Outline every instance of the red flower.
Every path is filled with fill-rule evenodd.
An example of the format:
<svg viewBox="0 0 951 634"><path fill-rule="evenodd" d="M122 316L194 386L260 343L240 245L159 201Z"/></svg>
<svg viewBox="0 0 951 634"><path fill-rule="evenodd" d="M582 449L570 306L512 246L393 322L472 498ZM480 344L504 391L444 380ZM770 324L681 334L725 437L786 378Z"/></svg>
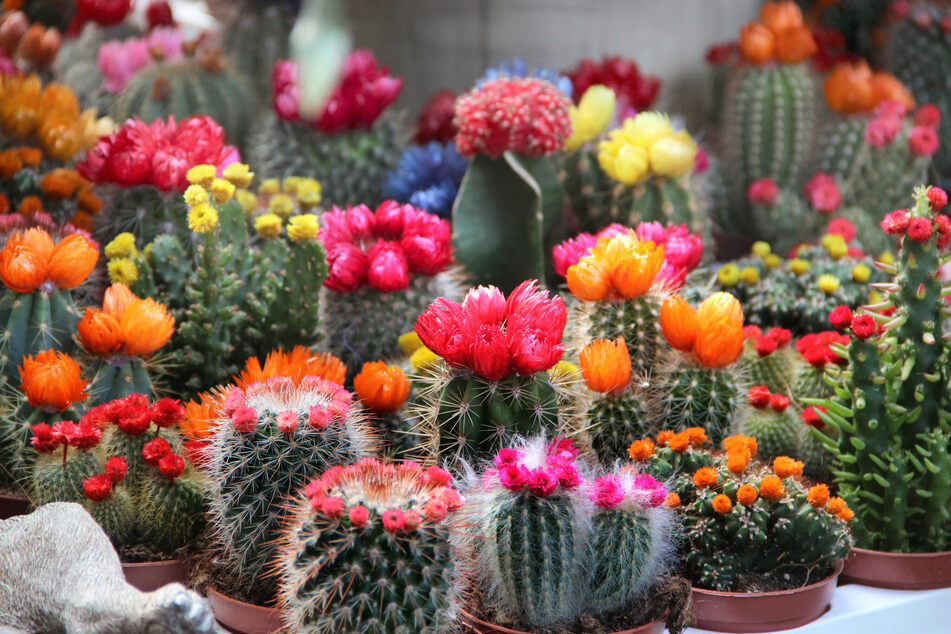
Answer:
<svg viewBox="0 0 951 634"><path fill-rule="evenodd" d="M918 156L931 156L935 154L939 147L939 138L934 128L922 126L915 126L912 130L909 136L909 148L912 153Z"/></svg>
<svg viewBox="0 0 951 634"><path fill-rule="evenodd" d="M142 451L142 455L145 462L152 466L157 466L161 459L172 452L170 443L165 438L157 437L144 444Z"/></svg>
<svg viewBox="0 0 951 634"><path fill-rule="evenodd" d="M931 186L926 193L930 206L933 211L939 211L947 205L948 201L947 193L941 188Z"/></svg>
<svg viewBox="0 0 951 634"><path fill-rule="evenodd" d="M360 287L366 276L368 265L368 259L360 248L351 244L340 244L328 250L328 257L329 273L324 283L326 287L338 291L353 291Z"/></svg>
<svg viewBox="0 0 951 634"><path fill-rule="evenodd" d="M105 462L105 474L111 483L117 483L123 480L127 473L127 464L125 458L120 456L112 456Z"/></svg>
<svg viewBox="0 0 951 634"><path fill-rule="evenodd" d="M762 385L751 387L748 393L748 398L751 405L757 408L763 408L770 404L770 393L768 387Z"/></svg>
<svg viewBox="0 0 951 634"><path fill-rule="evenodd" d="M886 234L895 235L900 235L904 233L907 228L911 218L907 211L903 209L899 209L891 212L879 223Z"/></svg>
<svg viewBox="0 0 951 634"><path fill-rule="evenodd" d="M759 326L751 324L747 324L743 328L744 339L748 339L761 336L762 334L762 330Z"/></svg>
<svg viewBox="0 0 951 634"><path fill-rule="evenodd" d="M943 214L938 214L934 217L933 222L934 230L942 235L948 234L951 230L951 218Z"/></svg>
<svg viewBox="0 0 951 634"><path fill-rule="evenodd" d="M84 493L88 499L95 501L101 501L107 498L112 488L112 483L106 475L102 474L86 478L82 483Z"/></svg>
<svg viewBox="0 0 951 634"><path fill-rule="evenodd" d="M32 437L30 443L38 453L49 453L54 451L64 440L60 432L53 427L45 423L40 423L31 426Z"/></svg>
<svg viewBox="0 0 951 634"><path fill-rule="evenodd" d="M185 460L180 456L173 453L168 453L159 460L157 465L161 474L168 479L172 480L181 475L185 467Z"/></svg>
<svg viewBox="0 0 951 634"><path fill-rule="evenodd" d="M790 330L783 328L773 327L765 334L775 340L779 348L786 347L792 340L792 334Z"/></svg>
<svg viewBox="0 0 951 634"><path fill-rule="evenodd" d="M147 7L146 14L149 32L150 31L160 26L174 26L175 22L173 18L171 7L166 0L152 0Z"/></svg>
<svg viewBox="0 0 951 634"><path fill-rule="evenodd" d="M914 119L914 124L917 126L936 128L940 125L941 117L940 110L933 104L928 103L921 106L916 113Z"/></svg>
<svg viewBox="0 0 951 634"><path fill-rule="evenodd" d="M850 307L843 305L841 305L832 310L829 315L829 320L834 327L840 329L844 329L848 328L852 321L852 313Z"/></svg>
<svg viewBox="0 0 951 634"><path fill-rule="evenodd" d="M179 423L184 416L185 410L179 400L165 397L153 404L150 411L150 420L160 427L171 427Z"/></svg>
<svg viewBox="0 0 951 634"><path fill-rule="evenodd" d="M930 219L920 217L910 219L907 230L908 237L919 242L925 242L929 240L932 234L932 225Z"/></svg>
<svg viewBox="0 0 951 634"><path fill-rule="evenodd" d="M819 369L823 369L828 359L828 351L827 347L820 344L816 344L808 348L803 352L803 356L807 363Z"/></svg>
<svg viewBox="0 0 951 634"><path fill-rule="evenodd" d="M382 516L382 520L384 528L387 532L394 533L400 531L404 525L404 516L403 511L396 509L390 509L383 512Z"/></svg>
<svg viewBox="0 0 951 634"><path fill-rule="evenodd" d="M570 101L560 90L546 81L533 78L501 78L490 81L462 96L456 101L454 121L459 130L455 140L459 151L463 155L483 154L497 158L509 150L529 156L543 156L561 149L571 133L569 113Z"/></svg>
<svg viewBox="0 0 951 634"><path fill-rule="evenodd" d="M417 130L415 140L417 144L424 145L432 141L437 141L444 144L452 140L456 134L456 129L453 124L454 112L454 107L456 96L451 90L443 89L433 94L424 106L417 121Z"/></svg>
<svg viewBox="0 0 951 634"><path fill-rule="evenodd" d="M383 292L390 292L407 288L410 280L409 265L402 249L396 242L384 242L381 238L369 250L367 255L368 259L367 282L373 287Z"/></svg>
<svg viewBox="0 0 951 634"><path fill-rule="evenodd" d="M825 424L818 415L817 410L820 412L826 412L827 408L823 406L810 406L802 411L801 418L807 425L821 429L826 426Z"/></svg>
<svg viewBox="0 0 951 634"><path fill-rule="evenodd" d="M851 326L852 333L858 338L863 340L867 339L877 332L877 322L870 314L864 313L855 316L852 321Z"/></svg>
<svg viewBox="0 0 951 634"><path fill-rule="evenodd" d="M841 235L846 242L850 242L856 237L856 229L853 223L849 220L845 218L834 218L828 222L826 229L826 234L836 234Z"/></svg>
<svg viewBox="0 0 951 634"><path fill-rule="evenodd" d="M779 187L773 179L769 178L762 178L751 183L747 189L746 196L751 203L760 205L769 206L774 203L779 194Z"/></svg>
<svg viewBox="0 0 951 634"><path fill-rule="evenodd" d="M491 381L497 381L512 373L511 363L512 359L506 341L506 337L501 325L495 324L482 324L476 331L469 346L468 357L476 374Z"/></svg>
<svg viewBox="0 0 951 634"><path fill-rule="evenodd" d="M630 109L641 111L649 109L657 97L661 84L660 80L657 76L642 74L638 66L634 61L616 56L602 58L600 63L590 58L582 59L575 68L567 73L573 85L573 93L577 101L593 85L600 84L612 89L616 96L620 112Z"/></svg>
<svg viewBox="0 0 951 634"><path fill-rule="evenodd" d="M873 147L880 148L890 144L902 127L902 119L896 116L888 114L876 117L870 120L866 128L865 139L868 144Z"/></svg>
<svg viewBox="0 0 951 634"><path fill-rule="evenodd" d="M769 336L760 336L755 343L755 349L760 357L765 357L770 355L777 349L778 345L776 340Z"/></svg>
<svg viewBox="0 0 951 634"><path fill-rule="evenodd" d="M789 399L787 396L779 394L772 394L769 399L769 404L770 408L779 413L785 411L789 404Z"/></svg>
<svg viewBox="0 0 951 634"><path fill-rule="evenodd" d="M80 424L75 426L74 432L70 437L66 438L68 445L84 451L94 448L98 445L102 437L102 429L88 424Z"/></svg>
<svg viewBox="0 0 951 634"><path fill-rule="evenodd" d="M826 173L819 172L805 184L805 192L811 206L819 212L828 214L833 212L841 205L842 197L834 177Z"/></svg>

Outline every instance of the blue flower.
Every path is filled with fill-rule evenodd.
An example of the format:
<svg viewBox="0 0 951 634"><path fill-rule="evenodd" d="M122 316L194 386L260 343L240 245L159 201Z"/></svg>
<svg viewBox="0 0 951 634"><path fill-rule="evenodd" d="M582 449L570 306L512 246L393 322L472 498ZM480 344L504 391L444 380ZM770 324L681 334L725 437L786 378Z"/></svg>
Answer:
<svg viewBox="0 0 951 634"><path fill-rule="evenodd" d="M384 195L399 202L408 203L443 217L449 217L460 184L467 167L467 161L457 152L454 142L444 145L434 141L424 146L410 146L404 150L397 168L389 174L384 186Z"/></svg>
<svg viewBox="0 0 951 634"><path fill-rule="evenodd" d="M498 66L488 68L482 78L477 81L476 86L481 87L483 83L504 77L516 78L521 77L532 77L542 79L554 85L568 97L572 98L573 87L569 78L559 74L555 71L538 66L529 69L526 61L521 58L516 58L499 63Z"/></svg>

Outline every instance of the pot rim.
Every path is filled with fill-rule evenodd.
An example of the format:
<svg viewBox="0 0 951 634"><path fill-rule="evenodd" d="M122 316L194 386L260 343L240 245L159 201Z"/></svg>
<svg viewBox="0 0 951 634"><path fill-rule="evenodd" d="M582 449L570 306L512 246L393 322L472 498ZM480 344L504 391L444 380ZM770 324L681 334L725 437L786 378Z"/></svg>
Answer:
<svg viewBox="0 0 951 634"><path fill-rule="evenodd" d="M276 613L281 611L276 607L268 606L264 606L243 601L224 594L218 591L212 586L208 586L206 589L206 594L211 595L211 594L216 595L216 597L228 602L242 606L275 612Z"/></svg>
<svg viewBox="0 0 951 634"><path fill-rule="evenodd" d="M183 558L177 558L175 559L140 562L121 562L121 565L125 568L134 568L155 567L163 565L171 566L176 565L180 565L186 560Z"/></svg>
<svg viewBox="0 0 951 634"><path fill-rule="evenodd" d="M951 557L951 550L939 551L920 553L905 553L890 551L884 551L857 547L853 547L850 553L858 553L885 558L908 559L919 559L923 560L932 559L936 559L944 557Z"/></svg>
<svg viewBox="0 0 951 634"><path fill-rule="evenodd" d="M845 559L836 560L832 574L825 578L805 586L790 589L762 592L732 592L709 590L692 586L690 591L710 596L733 598L746 598L786 596L800 593L814 589L835 581L842 572L845 564Z"/></svg>
<svg viewBox="0 0 951 634"><path fill-rule="evenodd" d="M460 608L458 612L460 616L460 620L464 621L468 620L474 622L469 625L474 625L481 624L505 632L515 634L530 634L532 633L513 629L505 626L485 621ZM631 632L637 632L663 622L660 620L654 620L635 627L613 632L610 634L623 634Z"/></svg>

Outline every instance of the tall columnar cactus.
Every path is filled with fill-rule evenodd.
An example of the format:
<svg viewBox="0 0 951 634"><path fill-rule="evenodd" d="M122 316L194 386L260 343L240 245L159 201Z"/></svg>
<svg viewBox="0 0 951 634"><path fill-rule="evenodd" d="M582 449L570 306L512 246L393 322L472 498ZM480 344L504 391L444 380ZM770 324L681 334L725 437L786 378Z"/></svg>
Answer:
<svg viewBox="0 0 951 634"><path fill-rule="evenodd" d="M790 399L782 393L773 393L764 385L756 385L748 391L748 397L751 407L746 409L737 422L736 427L741 433L756 439L758 446L758 455L760 459L768 462L777 456L798 456L805 427L794 407L790 407Z"/></svg>
<svg viewBox="0 0 951 634"><path fill-rule="evenodd" d="M891 212L881 224L886 233L902 237L899 258L894 265L878 265L893 277L891 281L877 286L887 294L884 301L853 314L847 307L839 307L829 315L834 326L851 330L848 350L849 366L839 373L834 400L806 400L811 404L828 408L818 416L838 433L838 443L826 443L842 465L832 472L844 498L851 502L862 521L856 531L858 543L864 547L901 552L944 551L951 542L951 491L946 477L951 467L947 449L951 440L949 385L951 374L951 351L942 331L949 314L945 298L951 291L937 271L949 260L945 252L951 236L951 221L938 211L947 204L947 196L941 189L920 187L915 190L915 204L910 209Z"/></svg>
<svg viewBox="0 0 951 634"><path fill-rule="evenodd" d="M311 376L297 379L280 376L250 384L245 388L232 387L222 407L227 418L219 421L213 437L207 470L211 481L210 521L236 576L268 598L272 596L278 580L266 573L277 552L277 539L286 520L285 503L289 492L300 490L317 474L335 464L347 463L368 455L376 448L361 414L350 409L352 395L338 384Z"/></svg>
<svg viewBox="0 0 951 634"><path fill-rule="evenodd" d="M252 0L237 2L217 2L210 7L222 24L220 34L222 49L238 70L252 83L260 102L266 102L269 96L270 86L269 76L275 63L289 56L289 40L299 4L292 2L256 2ZM255 42L254 48L246 45L251 41Z"/></svg>
<svg viewBox="0 0 951 634"><path fill-rule="evenodd" d="M443 455L470 461L491 455L511 436L561 431L574 434L577 420L574 392L580 378L576 375L547 372L560 360L564 350L561 341L567 315L560 296L551 297L532 280L523 283L506 298L497 287L480 287L470 290L461 305L440 297L417 320L415 329L425 346L443 358L419 377L420 393L413 412L418 434L426 441L420 450L430 455Z"/></svg>
<svg viewBox="0 0 951 634"><path fill-rule="evenodd" d="M388 173L397 166L404 141L398 120L389 116L380 118L384 110L397 98L402 86L402 79L389 76L388 67L378 67L373 54L366 50L356 50L347 57L340 82L334 90L321 114L309 119L298 111L298 70L294 62L276 61L271 75L274 112L256 132L251 143L251 161L263 176L281 178L291 175L317 178L323 186L323 199L330 205L366 204L374 206L383 201L382 189Z"/></svg>
<svg viewBox="0 0 951 634"><path fill-rule="evenodd" d="M721 591L747 591L743 580L756 573L782 585L791 571L807 566L816 572L816 581L831 573L835 563L847 556L853 543L849 523L854 514L842 498L830 497L828 486L820 484L807 489L800 481L803 464L787 457L776 457L771 469L751 460L757 453L757 440L743 436L727 437L724 442L725 454L714 454L703 448L704 440L688 431L676 435L663 431L657 438L657 447L651 439L638 440L631 448L631 457L658 479L672 478L670 503L679 507L686 531L685 550L686 573L694 586Z"/></svg>
<svg viewBox="0 0 951 634"><path fill-rule="evenodd" d="M452 259L449 221L411 206L387 200L374 211L363 205L340 210L336 208L322 215L319 239L328 253L329 273L321 291L320 313L328 349L347 363L351 377L367 362L400 355L399 337L411 329L415 319L439 296L458 301L462 296L460 272L450 266Z"/></svg>
<svg viewBox="0 0 951 634"><path fill-rule="evenodd" d="M384 465L372 457L350 466L335 465L313 480L292 504L280 540L280 550L274 565L281 578L278 598L286 625L294 631L322 632L411 633L435 634L446 630L454 621L458 589L456 567L451 556L450 532L455 511L463 504L463 497L451 485L451 475L437 466L424 469L412 461Z"/></svg>

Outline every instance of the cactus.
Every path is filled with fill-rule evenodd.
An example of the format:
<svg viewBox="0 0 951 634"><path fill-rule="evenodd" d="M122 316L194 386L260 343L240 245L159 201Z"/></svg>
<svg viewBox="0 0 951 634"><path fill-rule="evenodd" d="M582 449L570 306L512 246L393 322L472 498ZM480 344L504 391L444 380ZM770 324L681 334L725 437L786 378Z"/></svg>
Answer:
<svg viewBox="0 0 951 634"><path fill-rule="evenodd" d="M800 365L791 384L791 396L797 401L803 398L824 398L834 396L834 391L832 387L825 379L827 369L833 369L836 364L845 364L848 360L838 355L831 344L837 343L841 345L848 344L848 337L834 331L825 331L806 335L797 340L795 346L803 361Z"/></svg>
<svg viewBox="0 0 951 634"><path fill-rule="evenodd" d="M248 1L216 3L211 7L222 25L220 33L222 49L234 65L248 80L253 82L259 101L266 102L270 88L270 73L276 61L289 57L289 39L297 12L293 2L263 2ZM254 47L246 46L251 41L256 42ZM221 15L217 15L216 9L220 9Z"/></svg>
<svg viewBox="0 0 951 634"><path fill-rule="evenodd" d="M784 253L797 244L816 240L819 236L821 225L821 218L797 193L790 189L783 189L771 202L750 200L750 191L764 181L760 180L753 183L747 193L748 204L756 227L755 235L768 242L776 252Z"/></svg>
<svg viewBox="0 0 951 634"><path fill-rule="evenodd" d="M403 454L413 449L419 442L411 433L413 425L408 402L412 387L403 368L397 365L388 366L382 361L365 363L360 373L354 377L354 388L361 405L369 411L368 422L383 433L383 455L390 456Z"/></svg>
<svg viewBox="0 0 951 634"><path fill-rule="evenodd" d="M31 469L27 488L33 502L37 507L50 502L61 501L82 503L86 499L82 485L83 480L99 473L103 468L93 449L99 444L102 434L99 428L67 421L52 426L42 423L32 426L31 446L38 453ZM57 450L62 444L62 452Z"/></svg>
<svg viewBox="0 0 951 634"><path fill-rule="evenodd" d="M278 599L286 626L294 631L323 632L359 631L382 634L386 632L435 634L446 630L453 622L457 590L455 565L450 555L451 514L464 502L462 496L452 487L449 473L435 466L424 470L413 461L387 466L370 457L352 466L333 466L313 481L291 506L274 567L281 577Z"/></svg>
<svg viewBox="0 0 951 634"><path fill-rule="evenodd" d="M174 234L184 238L188 235L182 220L187 214L188 208L179 192L163 192L151 186L137 186L127 187L111 185L104 185L101 189L105 201L103 213L95 218L95 235L104 242L111 240L118 234L127 232L146 242L164 234Z"/></svg>
<svg viewBox="0 0 951 634"><path fill-rule="evenodd" d="M288 492L301 489L318 473L332 465L361 458L375 449L373 440L360 413L350 410L351 395L338 384L314 377L305 377L297 383L288 377L276 377L266 381L253 383L244 389L232 387L223 411L231 417L219 421L211 442L211 454L207 470L211 483L210 519L218 539L237 577L270 597L279 580L266 574L266 568L277 552L277 539L285 518L284 503Z"/></svg>
<svg viewBox="0 0 951 634"><path fill-rule="evenodd" d="M703 448L704 441L688 431L675 435L667 431L658 436L657 448L650 439L638 441L638 447L632 446L631 452L638 464L659 479L672 478L670 504L679 506L685 529L685 564L687 576L694 586L718 591L744 592L751 574L781 585L803 583L790 577L791 572L807 567L821 578L832 573L833 565L848 555L853 541L849 528L853 513L840 498L831 497L828 487L820 484L807 489L800 481L803 464L786 457L777 457L771 470L751 459L757 452L757 440L742 436L728 437L724 442L725 454L714 454Z"/></svg>
<svg viewBox="0 0 951 634"><path fill-rule="evenodd" d="M801 440L805 430L796 410L789 407L790 399L782 393L771 393L765 385L756 385L747 392L751 407L746 409L738 421L736 427L739 432L756 439L758 447L758 455L761 460L768 462L777 456L799 456Z"/></svg>
<svg viewBox="0 0 951 634"><path fill-rule="evenodd" d="M71 168L46 169L42 163L34 165L43 158L38 148L19 147L0 151L0 162L13 171L13 175L4 174L0 179L0 194L6 198L4 207L9 212L16 211L23 220L45 228L49 233L75 232L76 227L90 232L95 215L102 209L102 202L92 190L92 185ZM12 225L0 229L5 234L13 229ZM67 223L74 227L73 231L68 231Z"/></svg>
<svg viewBox="0 0 951 634"><path fill-rule="evenodd" d="M788 347L793 337L789 330L781 328L772 328L763 335L758 326L749 326L744 329L745 341L744 349L739 364L751 385L765 385L771 392L787 394L796 376L798 357L797 353Z"/></svg>
<svg viewBox="0 0 951 634"><path fill-rule="evenodd" d="M937 272L949 257L941 251L947 246L951 223L946 215L936 212L947 204L947 195L940 189L919 187L914 192L915 206L890 213L882 223L887 234L901 236L899 259L893 265L879 264L893 279L876 287L886 293L885 300L854 315L846 306L834 309L829 320L838 328L849 328L852 337L847 350L849 366L838 373L834 399L805 399L806 403L827 408L816 412L822 421L838 432L838 441L825 443L842 465L832 472L843 497L854 505L862 521L855 536L862 547L901 552L925 552L945 550L951 542L951 493L945 477L951 467L947 452L951 431L949 424L948 382L951 353L941 334L949 312L944 297L951 292ZM840 354L847 354L843 347L836 347Z"/></svg>
<svg viewBox="0 0 951 634"><path fill-rule="evenodd" d="M681 429L691 427L702 427L714 440L721 440L730 430L734 420L742 410L744 382L729 368L709 368L689 361L684 365L661 373L651 387L652 400L658 406L651 408L654 427L665 424Z"/></svg>
<svg viewBox="0 0 951 634"><path fill-rule="evenodd" d="M831 471L835 466L835 455L827 446L837 443L838 435L837 431L823 422L819 416L819 411L826 411L822 406L808 406L801 413L801 419L806 424L805 432L802 436L798 455L804 463L804 474L809 477L822 482L831 480L832 475Z"/></svg>

